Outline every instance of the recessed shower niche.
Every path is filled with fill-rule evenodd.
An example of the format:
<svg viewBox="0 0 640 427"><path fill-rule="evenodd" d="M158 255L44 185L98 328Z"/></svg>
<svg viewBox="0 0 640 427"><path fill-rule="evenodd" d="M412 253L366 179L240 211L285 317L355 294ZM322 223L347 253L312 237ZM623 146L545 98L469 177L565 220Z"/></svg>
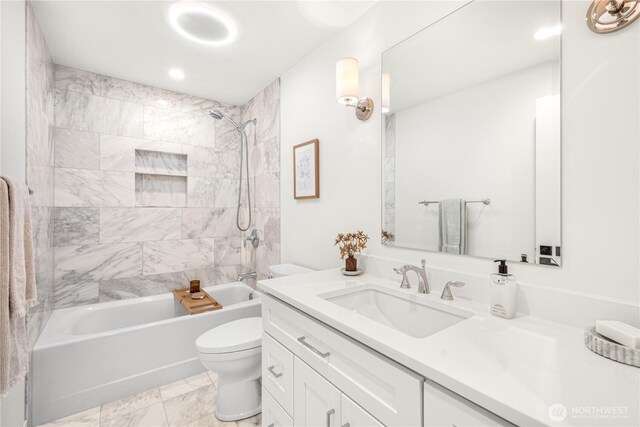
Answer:
<svg viewBox="0 0 640 427"><path fill-rule="evenodd" d="M135 149L136 206L145 207L185 207L187 198L187 154Z"/></svg>

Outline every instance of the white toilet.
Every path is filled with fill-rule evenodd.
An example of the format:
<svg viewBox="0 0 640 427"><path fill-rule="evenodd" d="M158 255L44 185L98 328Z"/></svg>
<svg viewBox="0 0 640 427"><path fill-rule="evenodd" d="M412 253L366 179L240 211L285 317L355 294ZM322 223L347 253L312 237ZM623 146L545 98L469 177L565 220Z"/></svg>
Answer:
<svg viewBox="0 0 640 427"><path fill-rule="evenodd" d="M224 421L233 421L250 417L261 412L261 347L262 321L260 317L252 317L233 321L214 328L203 334L196 341L196 349L201 362L206 368L218 374L217 399L215 414L218 419Z"/></svg>
<svg viewBox="0 0 640 427"><path fill-rule="evenodd" d="M262 320L259 316L236 320L216 327L202 334L196 341L196 349L201 363L208 369L218 374L217 401L215 414L218 419L224 421L234 421L250 417L261 412L261 356ZM269 267L271 277L279 277L307 273L314 270L291 264L282 264Z"/></svg>

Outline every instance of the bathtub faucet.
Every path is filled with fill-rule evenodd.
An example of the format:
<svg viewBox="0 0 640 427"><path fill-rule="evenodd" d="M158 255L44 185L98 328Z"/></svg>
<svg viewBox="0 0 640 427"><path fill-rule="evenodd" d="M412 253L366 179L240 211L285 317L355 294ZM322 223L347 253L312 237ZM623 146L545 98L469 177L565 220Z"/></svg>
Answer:
<svg viewBox="0 0 640 427"><path fill-rule="evenodd" d="M238 275L236 281L241 282L248 279L257 279L257 273L255 272L249 272L251 273L242 274Z"/></svg>

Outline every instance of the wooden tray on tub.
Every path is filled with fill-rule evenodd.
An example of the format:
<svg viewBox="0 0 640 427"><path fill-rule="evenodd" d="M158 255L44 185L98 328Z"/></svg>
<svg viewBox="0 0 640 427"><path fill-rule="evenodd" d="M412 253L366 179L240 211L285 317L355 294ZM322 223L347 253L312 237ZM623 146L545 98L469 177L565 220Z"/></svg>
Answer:
<svg viewBox="0 0 640 427"><path fill-rule="evenodd" d="M215 299L206 292L202 290L205 296L201 299L192 299L189 287L181 289L174 289L173 292L175 299L180 302L180 303L190 315L198 314L210 311L218 310L224 307Z"/></svg>

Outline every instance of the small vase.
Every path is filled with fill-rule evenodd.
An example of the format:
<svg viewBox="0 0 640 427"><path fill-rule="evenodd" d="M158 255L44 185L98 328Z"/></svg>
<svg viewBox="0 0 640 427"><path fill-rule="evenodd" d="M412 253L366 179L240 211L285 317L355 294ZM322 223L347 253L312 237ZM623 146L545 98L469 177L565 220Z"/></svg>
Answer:
<svg viewBox="0 0 640 427"><path fill-rule="evenodd" d="M347 257L345 261L345 270L354 272L357 271L357 259L354 257Z"/></svg>

